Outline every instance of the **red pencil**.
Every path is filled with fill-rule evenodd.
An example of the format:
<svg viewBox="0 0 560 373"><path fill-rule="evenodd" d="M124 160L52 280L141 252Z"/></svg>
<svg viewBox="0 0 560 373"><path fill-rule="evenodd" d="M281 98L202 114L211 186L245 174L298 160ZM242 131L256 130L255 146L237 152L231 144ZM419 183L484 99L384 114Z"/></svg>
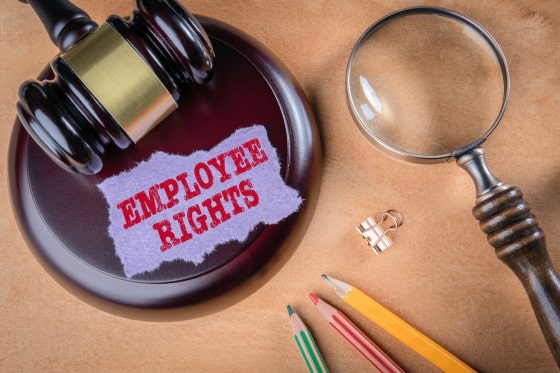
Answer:
<svg viewBox="0 0 560 373"><path fill-rule="evenodd" d="M317 307L317 308L335 330L341 335L357 350L375 367L382 373L403 373L404 371L376 345L347 318L343 313L321 299L316 295L310 292L309 296L312 301Z"/></svg>

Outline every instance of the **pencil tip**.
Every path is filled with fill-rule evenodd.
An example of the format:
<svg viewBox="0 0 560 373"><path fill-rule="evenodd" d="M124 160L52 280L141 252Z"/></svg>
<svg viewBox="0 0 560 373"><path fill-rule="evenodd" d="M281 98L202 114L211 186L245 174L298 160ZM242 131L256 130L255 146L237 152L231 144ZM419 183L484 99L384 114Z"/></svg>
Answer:
<svg viewBox="0 0 560 373"><path fill-rule="evenodd" d="M317 295L313 293L309 293L309 297L314 304L317 305L319 301L319 299Z"/></svg>
<svg viewBox="0 0 560 373"><path fill-rule="evenodd" d="M352 290L352 286L344 282L328 276L326 275L321 275L322 279L326 281L331 288L335 291L336 294L343 298L345 298L350 290Z"/></svg>
<svg viewBox="0 0 560 373"><path fill-rule="evenodd" d="M288 305L287 307L288 313L291 316L294 312L295 314L295 311L291 305Z"/></svg>
<svg viewBox="0 0 560 373"><path fill-rule="evenodd" d="M325 274L323 274L322 276L321 274L321 279L325 280L329 285L332 285L332 282L330 277Z"/></svg>

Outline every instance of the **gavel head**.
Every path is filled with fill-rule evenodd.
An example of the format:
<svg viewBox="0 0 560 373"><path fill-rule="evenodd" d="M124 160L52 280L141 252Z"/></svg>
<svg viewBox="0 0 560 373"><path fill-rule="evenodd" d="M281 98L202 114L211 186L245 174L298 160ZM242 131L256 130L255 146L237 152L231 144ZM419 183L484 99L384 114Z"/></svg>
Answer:
<svg viewBox="0 0 560 373"><path fill-rule="evenodd" d="M64 27L52 27L51 38L62 48L62 53L51 61L52 79L26 82L20 87L20 100L17 104L19 119L30 135L53 160L65 169L85 174L95 174L103 167L103 156L112 145L124 149L141 138L176 108L185 86L192 83L206 83L211 77L214 55L210 41L199 23L183 6L173 0L137 0L137 9L128 20L115 16L109 17L106 23L98 27L82 12L80 17L76 16L77 8L67 2L58 0L53 7L66 19ZM47 9L38 1L27 0L41 17L52 17L53 8ZM54 25L56 21L43 19L44 24Z"/></svg>

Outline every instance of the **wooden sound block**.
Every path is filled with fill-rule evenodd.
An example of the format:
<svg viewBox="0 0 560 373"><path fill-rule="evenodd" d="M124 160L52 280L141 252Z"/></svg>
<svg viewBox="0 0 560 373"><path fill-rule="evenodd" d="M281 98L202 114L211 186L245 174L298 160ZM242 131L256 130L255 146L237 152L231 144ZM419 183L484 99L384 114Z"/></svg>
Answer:
<svg viewBox="0 0 560 373"><path fill-rule="evenodd" d="M180 309L180 317L198 316L227 307L251 293L274 273L296 248L311 217L320 184L320 145L315 122L304 95L288 71L262 46L243 33L217 21L200 17L199 21L209 35L216 51L216 62L213 80L207 85L190 89L180 101L179 109L134 146L124 150L110 152L101 173L91 176L72 174L60 168L46 156L17 121L12 134L9 162L10 191L16 217L30 247L47 270L74 294L103 309L131 317L149 317L149 309ZM126 277L107 230L109 225L107 203L96 185L107 178L129 169L148 158L156 151L186 155L198 150L208 150L240 128L254 124L266 126L272 146L276 148L281 164L281 172L286 184L298 190L304 201L302 208L277 225L257 226L244 242L232 242L220 246L197 266L183 261L167 262L153 272L142 274L130 279ZM41 78L49 77L51 73L48 68Z"/></svg>

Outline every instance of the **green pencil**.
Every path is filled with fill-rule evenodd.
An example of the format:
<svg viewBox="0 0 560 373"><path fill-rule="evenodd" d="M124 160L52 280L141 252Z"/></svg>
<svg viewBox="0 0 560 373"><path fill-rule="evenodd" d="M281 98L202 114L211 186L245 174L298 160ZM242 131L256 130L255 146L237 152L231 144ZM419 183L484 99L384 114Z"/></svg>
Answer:
<svg viewBox="0 0 560 373"><path fill-rule="evenodd" d="M290 317L293 332L296 343L307 366L310 372L315 373L328 373L328 370L310 331L292 307L288 304L288 313Z"/></svg>

